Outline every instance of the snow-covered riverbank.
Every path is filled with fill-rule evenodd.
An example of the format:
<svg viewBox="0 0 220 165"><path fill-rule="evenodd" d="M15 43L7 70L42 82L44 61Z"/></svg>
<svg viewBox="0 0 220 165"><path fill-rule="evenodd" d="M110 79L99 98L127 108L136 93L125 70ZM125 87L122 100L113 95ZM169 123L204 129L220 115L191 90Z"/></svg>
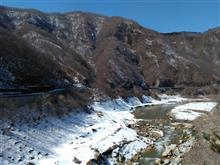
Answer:
<svg viewBox="0 0 220 165"><path fill-rule="evenodd" d="M136 131L130 127L137 122L132 112L136 107L165 104L174 104L189 100L178 96L159 95L160 99L156 100L150 97L145 96L144 95L141 102L138 98L132 97L125 100L121 98L115 99L111 99L101 102L95 102L89 106L94 110L90 113L89 113L79 109L60 117L52 116L45 116L38 121L34 123L30 121L30 125L20 122L12 124L3 120L0 138L1 138L2 154L0 160L4 165L15 164L25 164L28 162L32 162L39 165L52 164L66 165L73 164L85 164L99 161L98 163L100 164L108 162L110 164L115 164L120 161L124 162L130 160L137 154L147 148L154 141L149 137L145 137L138 135ZM29 107L22 107L17 110L17 112L27 114L33 117L36 112ZM186 113L184 107L189 109L190 102L189 104L178 106L172 111L178 113ZM205 103L205 106L211 108L214 104ZM204 107L200 101L199 107ZM192 107L196 107L194 103Z"/></svg>
<svg viewBox="0 0 220 165"><path fill-rule="evenodd" d="M171 110L170 115L171 113L171 116L178 120L186 120L190 121L194 120L200 116L213 110L214 108L217 104L217 102L192 102L182 105L178 106Z"/></svg>
<svg viewBox="0 0 220 165"><path fill-rule="evenodd" d="M150 132L150 128L155 128L164 132L164 136L160 136L160 138L156 141L155 141L153 146L151 150L144 153L140 160L140 164L159 164L157 165L166 164L180 164L184 155L190 151L196 140L194 135L195 133L193 129L193 121L200 116L207 114L215 110L215 105L216 107L217 103L205 98L203 99L188 99L180 105L173 105L169 106L169 110L165 110L167 109L163 106L165 105L155 106L156 108L147 107L146 109L140 109L140 114L148 119L148 117L144 114L152 115L152 109L155 111L159 111L163 115L169 116L168 118L160 116L161 115L154 116L155 118L148 120L139 122L141 133Z"/></svg>
<svg viewBox="0 0 220 165"><path fill-rule="evenodd" d="M95 102L91 105L95 111L90 116L90 120L86 121L84 125L77 126L77 131L69 136L65 143L52 148L54 154L47 158L36 162L38 164L75 164L85 164L92 160L94 160L101 156L103 160L111 164L117 163L118 159L120 158L126 161L130 159L142 150L146 148L148 145L153 143L151 139L139 136L132 128L129 128L130 125L135 124L136 121L134 117L131 113L131 109L132 109L138 106L142 106L164 104L168 104L180 102L186 100L179 96L174 96L160 95L161 100L155 100L150 97L143 96L143 102L136 98L129 98L127 102L121 98L114 100L110 100L103 102ZM78 118L72 116L70 120L78 120Z"/></svg>
<svg viewBox="0 0 220 165"><path fill-rule="evenodd" d="M30 122L30 125L21 122L13 124L5 122L2 125L2 130L0 136L3 156L0 157L0 161L4 163L4 165L13 164L24 164L28 162L32 162L39 165L52 164L66 165L73 164L84 164L99 161L98 164L106 163L115 164L120 161L125 162L131 159L140 152L146 149L149 145L154 143L151 137L144 137L137 134L137 133L132 127L137 121L132 113L132 112L136 107L145 106L180 103L184 101L191 102L183 105L180 105L171 110L172 117L182 120L190 119L194 119L196 112L196 117L204 113L200 111L210 112L217 103L209 102L195 102L199 100L192 100L176 96L159 95L160 99L156 100L147 96L143 96L142 101L135 97L132 97L125 100L121 98L115 99L111 99L101 102L94 102L89 106L94 110L89 113L80 109L59 117L53 116L45 116L35 123ZM30 117L36 115L34 111L28 107L22 107L16 112L22 112L26 115L28 110Z"/></svg>

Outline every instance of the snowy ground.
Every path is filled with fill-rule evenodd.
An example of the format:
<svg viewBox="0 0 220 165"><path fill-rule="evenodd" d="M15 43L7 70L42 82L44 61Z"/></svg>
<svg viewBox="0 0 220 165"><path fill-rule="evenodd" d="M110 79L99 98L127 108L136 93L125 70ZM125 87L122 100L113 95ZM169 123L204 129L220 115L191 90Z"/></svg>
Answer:
<svg viewBox="0 0 220 165"><path fill-rule="evenodd" d="M21 123L16 126L11 126L10 123L4 122L0 124L3 128L0 134L1 142L1 149L2 153L0 156L0 162L5 165L12 164L25 164L28 162L33 162L40 165L54 165L86 164L89 161L96 158L107 151L112 150L111 155L106 155L106 161L111 164L116 163L119 155L126 160L131 159L136 154L147 147L152 141L146 138L138 136L135 131L128 126L136 122L133 115L131 113L131 109L137 106L141 106L161 104L168 104L186 100L178 96L173 96L161 95L161 100L155 100L150 97L143 96L143 104L138 98L129 98L127 102L120 98L103 102L95 102L91 105L95 111L91 114L80 111L74 112L60 118L54 117L50 117L42 119L35 125L30 126Z"/></svg>
<svg viewBox="0 0 220 165"><path fill-rule="evenodd" d="M213 110L213 108L218 104L215 102L193 102L178 106L171 110L170 114L176 119L179 120L186 120L191 121L206 113L207 113Z"/></svg>
<svg viewBox="0 0 220 165"><path fill-rule="evenodd" d="M51 164L55 163L64 165L65 164L73 164L73 159L76 158L80 163L85 164L90 160L96 158L101 152L101 154L111 149L114 149L111 156L107 158L110 164L118 163L115 157L114 159L114 154L123 156L127 160L131 159L132 157L150 144L152 144L152 140L142 137L138 136L136 132L132 129L127 127L130 124L134 124L135 122L134 116L132 115L130 110L132 107L159 104L168 104L185 100L178 96L171 96L161 95L161 99L160 101L144 96L145 102L146 103L142 103L139 99L135 98L130 98L127 103L121 98L114 100L103 102L96 102L91 106L95 109L95 113L91 115L93 119L93 124L90 124L90 126L82 127L81 126L79 130L83 130L85 136L82 136L82 131L80 131L76 134L71 137L68 142L63 145L53 148L56 154L52 157L45 159L40 160L37 164Z"/></svg>

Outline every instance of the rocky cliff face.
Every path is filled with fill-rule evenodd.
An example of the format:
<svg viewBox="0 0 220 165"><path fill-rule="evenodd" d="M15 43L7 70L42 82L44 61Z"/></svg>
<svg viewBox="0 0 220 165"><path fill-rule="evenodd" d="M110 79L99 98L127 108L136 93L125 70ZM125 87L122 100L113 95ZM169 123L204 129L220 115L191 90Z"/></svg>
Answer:
<svg viewBox="0 0 220 165"><path fill-rule="evenodd" d="M1 88L12 88L24 86L43 86L60 87L76 85L84 85L92 89L96 89L110 96L117 96L140 95L147 92L149 87L199 86L207 85L220 82L220 29L216 28L203 33L190 33L186 32L178 33L160 33L144 28L134 21L116 17L108 17L87 13L82 13L48 14L33 10L24 10L4 7L0 7L0 84Z"/></svg>

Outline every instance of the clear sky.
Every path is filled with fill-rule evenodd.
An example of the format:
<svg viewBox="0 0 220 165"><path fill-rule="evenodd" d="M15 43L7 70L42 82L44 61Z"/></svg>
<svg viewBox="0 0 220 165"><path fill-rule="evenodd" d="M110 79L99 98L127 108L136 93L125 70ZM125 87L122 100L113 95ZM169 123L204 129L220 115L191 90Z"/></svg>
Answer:
<svg viewBox="0 0 220 165"><path fill-rule="evenodd" d="M0 0L1 5L8 6L23 8L33 8L38 9L42 11L49 12L59 12L80 11L84 11L96 13L105 15L110 16L120 16L132 19L138 22L143 26L152 29L162 32L185 31L194 31L198 32L205 31L210 28L220 26L220 0Z"/></svg>

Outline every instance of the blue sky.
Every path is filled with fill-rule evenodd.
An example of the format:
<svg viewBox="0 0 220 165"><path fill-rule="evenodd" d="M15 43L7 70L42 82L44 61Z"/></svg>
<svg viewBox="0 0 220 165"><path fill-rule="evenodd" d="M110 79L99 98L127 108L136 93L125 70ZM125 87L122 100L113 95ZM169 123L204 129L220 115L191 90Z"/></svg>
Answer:
<svg viewBox="0 0 220 165"><path fill-rule="evenodd" d="M38 9L42 11L49 12L58 12L81 11L85 11L90 12L97 13L109 16L120 16L132 19L138 22L143 26L152 29L162 32L185 31L195 31L200 32L205 31L210 28L220 26L220 0L0 0L1 5L17 7L22 8L33 8Z"/></svg>

